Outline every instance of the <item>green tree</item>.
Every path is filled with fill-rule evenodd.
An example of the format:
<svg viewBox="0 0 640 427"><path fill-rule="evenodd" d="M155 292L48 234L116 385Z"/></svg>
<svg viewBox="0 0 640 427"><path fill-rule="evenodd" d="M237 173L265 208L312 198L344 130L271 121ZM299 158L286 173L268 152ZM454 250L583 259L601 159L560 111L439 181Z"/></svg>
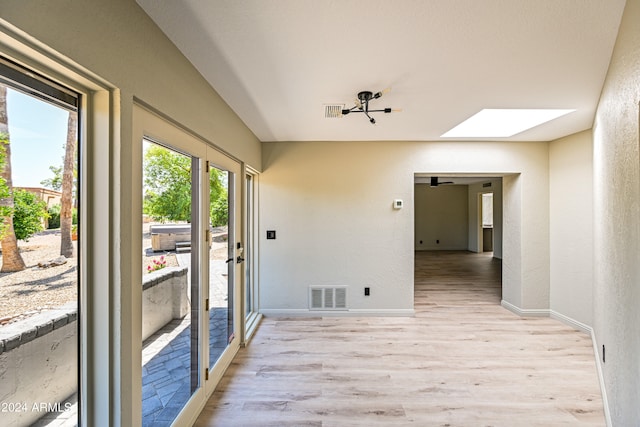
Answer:
<svg viewBox="0 0 640 427"><path fill-rule="evenodd" d="M158 145L152 144L147 149L144 158L144 192L143 211L155 220L162 221L190 221L191 195L191 161L189 157L176 153Z"/></svg>
<svg viewBox="0 0 640 427"><path fill-rule="evenodd" d="M218 196L218 198L212 201L210 207L210 214L211 222L212 226L220 226L228 224L228 198L226 189L223 193Z"/></svg>
<svg viewBox="0 0 640 427"><path fill-rule="evenodd" d="M24 190L14 190L14 205L13 220L15 235L18 240L27 240L36 233L43 230L42 220L47 214L46 203L38 199L36 195Z"/></svg>
<svg viewBox="0 0 640 427"><path fill-rule="evenodd" d="M164 222L169 221L191 221L191 158L155 144L150 144L144 155L144 189L143 212L155 220ZM220 204L221 199L227 200L227 192L224 180L224 172L211 167L210 179L210 193L212 222L214 226L226 224L227 215L222 215ZM223 204L226 210L226 200Z"/></svg>
<svg viewBox="0 0 640 427"><path fill-rule="evenodd" d="M60 191L62 188L62 172L63 166L57 167L53 166L49 166L49 170L54 174L53 178L48 178L40 182L40 184L47 188L57 191Z"/></svg>

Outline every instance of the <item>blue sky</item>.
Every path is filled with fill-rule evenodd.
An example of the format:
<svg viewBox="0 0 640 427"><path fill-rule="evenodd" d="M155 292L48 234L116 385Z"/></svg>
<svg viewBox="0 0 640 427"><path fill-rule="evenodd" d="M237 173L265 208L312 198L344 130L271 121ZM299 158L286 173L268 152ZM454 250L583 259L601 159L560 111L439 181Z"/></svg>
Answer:
<svg viewBox="0 0 640 427"><path fill-rule="evenodd" d="M68 112L58 107L8 88L7 93L7 109L11 148L12 175L13 185L17 187L42 187L40 182L45 179L54 177L48 166L63 166L64 146L66 142Z"/></svg>

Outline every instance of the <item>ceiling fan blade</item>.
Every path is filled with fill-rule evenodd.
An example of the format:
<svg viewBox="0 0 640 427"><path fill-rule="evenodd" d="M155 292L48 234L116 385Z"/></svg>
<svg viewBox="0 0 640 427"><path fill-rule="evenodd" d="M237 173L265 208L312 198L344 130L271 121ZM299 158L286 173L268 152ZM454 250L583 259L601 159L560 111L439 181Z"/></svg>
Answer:
<svg viewBox="0 0 640 427"><path fill-rule="evenodd" d="M433 176L431 177L430 178L430 186L432 187L436 187L440 185L453 184L455 183L452 181L439 181L439 178L434 176Z"/></svg>

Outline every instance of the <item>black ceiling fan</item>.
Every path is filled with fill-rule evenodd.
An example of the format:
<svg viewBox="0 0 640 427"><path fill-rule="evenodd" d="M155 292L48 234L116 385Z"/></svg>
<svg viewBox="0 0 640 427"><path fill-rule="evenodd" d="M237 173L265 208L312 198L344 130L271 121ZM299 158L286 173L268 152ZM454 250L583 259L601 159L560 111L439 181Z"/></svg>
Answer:
<svg viewBox="0 0 640 427"><path fill-rule="evenodd" d="M439 181L439 178L435 176L432 176L430 179L430 187L438 187L439 185L454 184L454 182L452 181Z"/></svg>
<svg viewBox="0 0 640 427"><path fill-rule="evenodd" d="M352 113L363 113L368 117L370 124L375 124L376 120L370 116L370 113L378 112L391 113L392 111L396 112L400 111L400 110L387 107L382 109L369 109L369 103L371 100L380 98L383 94L388 92L391 89L385 89L385 90L374 93L370 91L362 91L358 93L355 106L350 109L342 109L341 114L346 115Z"/></svg>

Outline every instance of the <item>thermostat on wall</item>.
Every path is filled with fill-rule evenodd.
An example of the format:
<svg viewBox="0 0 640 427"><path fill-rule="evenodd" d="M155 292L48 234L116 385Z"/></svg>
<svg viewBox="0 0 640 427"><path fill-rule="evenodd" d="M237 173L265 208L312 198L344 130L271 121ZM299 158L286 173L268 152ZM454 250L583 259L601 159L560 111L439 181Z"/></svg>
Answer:
<svg viewBox="0 0 640 427"><path fill-rule="evenodd" d="M393 202L393 208L396 209L402 209L403 207L403 200L399 199L395 199Z"/></svg>

